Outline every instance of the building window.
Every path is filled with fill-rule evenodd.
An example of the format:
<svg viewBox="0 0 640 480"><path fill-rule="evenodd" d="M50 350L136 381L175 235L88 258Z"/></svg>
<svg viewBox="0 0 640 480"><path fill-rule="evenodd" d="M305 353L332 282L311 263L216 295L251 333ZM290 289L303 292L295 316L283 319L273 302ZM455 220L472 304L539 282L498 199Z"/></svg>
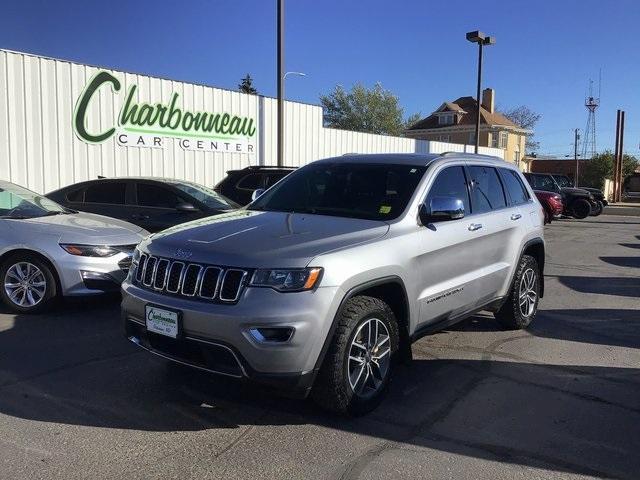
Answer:
<svg viewBox="0 0 640 480"><path fill-rule="evenodd" d="M498 132L492 132L491 135L491 147L494 148L498 148Z"/></svg>
<svg viewBox="0 0 640 480"><path fill-rule="evenodd" d="M499 148L501 148L503 149L507 148L508 133L503 131L504 132L499 132Z"/></svg>
<svg viewBox="0 0 640 480"><path fill-rule="evenodd" d="M452 114L443 114L439 115L438 120L439 125L452 125L454 122L454 115Z"/></svg>
<svg viewBox="0 0 640 480"><path fill-rule="evenodd" d="M514 154L514 163L519 166L520 162L520 151L515 151Z"/></svg>
<svg viewBox="0 0 640 480"><path fill-rule="evenodd" d="M470 132L469 134L469 138L468 143L471 145L475 145L475 132Z"/></svg>

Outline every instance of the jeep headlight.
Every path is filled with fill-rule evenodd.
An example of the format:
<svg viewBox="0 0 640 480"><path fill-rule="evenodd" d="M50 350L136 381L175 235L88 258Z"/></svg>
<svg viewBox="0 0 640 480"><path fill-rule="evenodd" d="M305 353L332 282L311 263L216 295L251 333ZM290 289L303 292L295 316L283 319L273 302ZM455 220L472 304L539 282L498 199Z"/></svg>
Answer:
<svg viewBox="0 0 640 480"><path fill-rule="evenodd" d="M304 269L259 269L255 271L250 282L250 286L259 287L269 287L283 292L300 291L309 290L318 285L322 274L322 268L306 268Z"/></svg>

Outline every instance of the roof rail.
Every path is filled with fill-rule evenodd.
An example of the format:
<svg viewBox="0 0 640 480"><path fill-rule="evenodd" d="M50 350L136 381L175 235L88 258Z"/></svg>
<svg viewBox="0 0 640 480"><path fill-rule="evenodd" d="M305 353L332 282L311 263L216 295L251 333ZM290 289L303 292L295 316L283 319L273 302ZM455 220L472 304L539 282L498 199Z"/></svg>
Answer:
<svg viewBox="0 0 640 480"><path fill-rule="evenodd" d="M440 156L446 156L454 154L457 154L466 153L464 152L446 151L441 153Z"/></svg>
<svg viewBox="0 0 640 480"><path fill-rule="evenodd" d="M267 165L251 165L244 168L249 170L268 169L290 169L288 168L294 169L298 167L291 166L287 166Z"/></svg>

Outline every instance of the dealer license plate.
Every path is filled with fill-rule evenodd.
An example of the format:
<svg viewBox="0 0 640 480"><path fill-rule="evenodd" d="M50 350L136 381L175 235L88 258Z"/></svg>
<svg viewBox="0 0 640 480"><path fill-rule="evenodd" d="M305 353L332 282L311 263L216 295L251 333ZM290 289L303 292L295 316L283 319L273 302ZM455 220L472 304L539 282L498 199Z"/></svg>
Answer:
<svg viewBox="0 0 640 480"><path fill-rule="evenodd" d="M148 331L174 338L177 338L179 327L179 316L178 312L164 309L148 305L146 307L146 326Z"/></svg>

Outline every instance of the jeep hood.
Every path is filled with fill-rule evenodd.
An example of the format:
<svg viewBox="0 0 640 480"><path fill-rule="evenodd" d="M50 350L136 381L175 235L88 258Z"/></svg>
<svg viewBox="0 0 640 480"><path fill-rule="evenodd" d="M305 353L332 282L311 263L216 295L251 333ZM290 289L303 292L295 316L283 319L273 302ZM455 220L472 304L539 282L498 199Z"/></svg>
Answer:
<svg viewBox="0 0 640 480"><path fill-rule="evenodd" d="M295 268L305 267L315 257L321 254L373 240L386 234L390 226L385 222L309 214L240 210L235 212L202 219L176 226L151 236L141 247L155 255L203 263L250 268L286 267Z"/></svg>

